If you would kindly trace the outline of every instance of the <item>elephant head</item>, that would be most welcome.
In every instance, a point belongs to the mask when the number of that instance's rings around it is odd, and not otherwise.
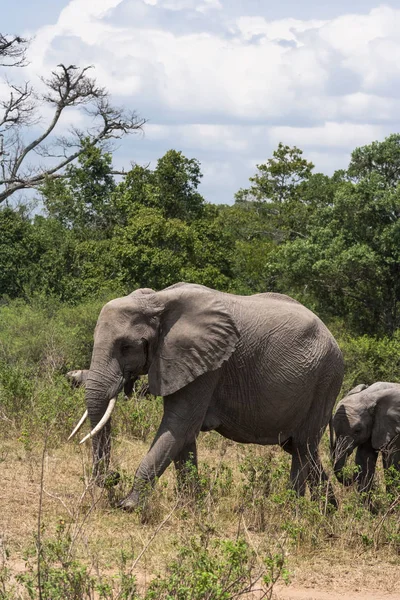
[[[89,372],[88,370],[82,370],[84,369],[80,370],[76,370],[70,371],[66,373],[66,377],[70,383],[73,388],[84,386]]]
[[[356,463],[360,470],[360,478],[365,478],[373,474],[378,451],[384,449],[396,435],[400,434],[400,406],[399,401],[400,385],[387,382],[378,382],[368,387],[363,384],[353,389],[348,394],[339,404],[333,419],[333,425],[335,437],[333,452],[334,470],[339,481],[346,485],[353,483],[356,477],[348,478],[343,477],[342,471],[348,457],[357,447]]]
[[[207,371],[216,370],[233,352],[239,335],[230,314],[216,296],[204,288],[193,285],[177,285],[158,292],[147,289],[141,289],[125,297],[111,301],[102,308],[95,330],[92,358],[85,386],[86,406],[92,429],[82,442],[92,436],[94,459],[95,475],[99,473],[99,466],[102,465],[102,470],[108,468],[110,453],[110,416],[115,404],[115,398],[127,382],[143,374],[148,374],[150,394],[167,396],[182,388]]]

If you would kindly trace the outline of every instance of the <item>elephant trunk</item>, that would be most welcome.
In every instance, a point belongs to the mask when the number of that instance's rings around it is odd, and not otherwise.
[[[121,370],[117,361],[115,360],[102,361],[94,357],[89,372],[86,383],[85,394],[87,410],[92,430],[99,424],[105,413],[111,399],[115,397],[121,389],[123,384],[123,378]],[[93,473],[96,478],[100,477],[100,480],[107,472],[110,460],[111,444],[111,420],[109,419],[100,431],[92,437],[93,457]]]
[[[353,484],[355,480],[355,475],[348,476],[343,474],[343,470],[346,465],[347,459],[353,450],[353,445],[346,447],[348,448],[343,448],[342,441],[340,437],[336,442],[333,449],[332,456],[334,460],[334,464],[333,466],[335,475],[339,482],[345,486],[349,486]]]

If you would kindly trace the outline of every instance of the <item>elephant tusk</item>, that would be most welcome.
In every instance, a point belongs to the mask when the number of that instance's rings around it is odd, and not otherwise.
[[[80,445],[99,432],[105,425],[110,418],[116,402],[116,396],[110,400],[110,401],[106,410],[102,418],[101,419],[89,434],[88,434],[80,441]]]
[[[68,442],[71,438],[72,439],[82,426],[88,416],[88,411],[86,410],[78,423],[68,438]]]

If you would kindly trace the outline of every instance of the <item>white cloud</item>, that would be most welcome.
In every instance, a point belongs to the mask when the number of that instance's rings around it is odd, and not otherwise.
[[[327,21],[315,20],[302,21],[298,19],[289,18],[272,21],[268,21],[265,17],[246,17],[239,17],[236,21],[236,25],[243,36],[244,40],[249,40],[256,36],[262,35],[271,41],[276,41],[283,40],[292,41],[298,43],[298,34],[311,29],[322,27]]]
[[[269,131],[270,139],[275,146],[282,140],[289,145],[295,145],[301,148],[307,149],[314,147],[353,149],[358,146],[366,144],[376,139],[381,139],[390,133],[388,129],[379,125],[374,125],[364,124],[326,122],[324,125],[315,127],[272,127]]]
[[[268,157],[278,141],[298,145],[318,154],[323,146],[343,159],[343,167],[351,148],[381,138],[398,126],[400,82],[400,10],[381,5],[364,15],[348,14],[327,20],[289,18],[268,20],[262,12],[262,2],[259,16],[227,17],[220,0],[72,0],[61,13],[57,23],[40,29],[31,48],[30,76],[46,73],[58,63],[95,64],[97,79],[126,105],[138,109],[150,122],[146,127],[149,144],[158,142],[190,149],[193,156],[211,147],[213,152],[220,152],[220,162],[226,164],[226,157],[243,156],[250,161],[261,155]],[[208,165],[206,177],[217,177]]]
[[[187,9],[191,9],[200,12],[206,12],[213,9],[220,9],[221,7],[219,0],[205,0],[201,1],[195,0],[144,0],[146,4],[158,5],[160,7],[175,11],[179,11]]]
[[[165,27],[152,28],[144,18],[147,11],[172,10],[180,15],[203,8],[218,7],[219,1],[158,0],[157,4],[138,0],[104,0],[100,1],[74,0],[61,13],[57,25],[38,31],[32,50],[32,69],[38,71],[47,68],[54,58],[82,63],[86,58],[96,65],[98,76],[115,94],[128,97],[138,94],[151,94],[152,100],[171,111],[207,115],[224,115],[232,119],[261,120],[304,118],[330,119],[336,115],[346,118],[346,105],[342,105],[345,92],[370,94],[385,86],[388,79],[399,79],[400,42],[397,33],[400,22],[400,11],[381,6],[367,15],[348,15],[330,21],[285,19],[268,22],[264,17],[244,17],[225,23],[220,10],[220,31],[176,33]],[[124,7],[129,22],[113,24],[114,9]],[[60,50],[62,40],[72,36],[74,41]],[[385,88],[385,96],[390,97],[393,92]]]
[[[260,132],[267,128],[259,127],[251,127],[205,124],[175,125],[150,124],[146,125],[146,136],[151,140],[173,140],[176,146],[193,151],[197,149],[208,150],[213,152],[224,151],[237,153],[241,153],[250,151],[252,143],[249,137],[249,133],[253,132],[253,136],[260,136]]]

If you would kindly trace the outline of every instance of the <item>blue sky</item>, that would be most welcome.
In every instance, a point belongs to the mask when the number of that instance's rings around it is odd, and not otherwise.
[[[131,161],[154,166],[157,159],[169,148],[176,148],[201,161],[204,176],[201,191],[208,201],[232,203],[237,189],[248,186],[248,178],[256,172],[256,165],[265,161],[280,141],[300,147],[318,170],[328,173],[346,166],[352,149],[399,130],[400,100],[400,0],[381,4],[372,0],[332,1],[192,0],[21,0],[7,3],[7,11],[2,11],[1,32],[27,35],[33,38],[29,53],[30,64],[24,75],[33,82],[60,63],[81,65],[94,64],[97,80],[108,88],[116,103],[136,110],[148,120],[144,136],[131,137],[120,143],[114,153],[116,166],[128,166]]]

